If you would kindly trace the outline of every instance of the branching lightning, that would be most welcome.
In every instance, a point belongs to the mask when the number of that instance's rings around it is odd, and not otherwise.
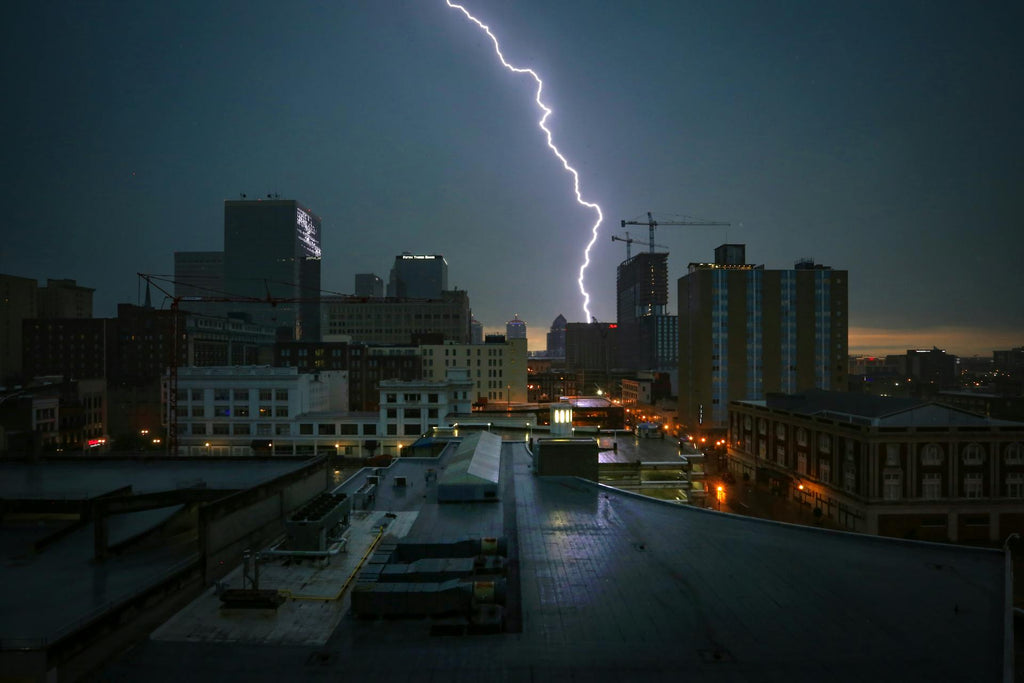
[[[584,250],[584,260],[579,269],[578,285],[583,298],[584,321],[589,323],[592,318],[589,308],[590,297],[584,286],[584,273],[590,263],[590,251],[596,241],[599,227],[603,221],[603,212],[598,204],[584,200],[580,188],[579,174],[568,162],[566,158],[554,144],[551,130],[546,126],[546,122],[553,110],[542,101],[543,82],[534,70],[515,66],[506,60],[500,48],[499,42],[488,26],[484,24],[470,13],[466,8],[449,0],[445,0],[448,7],[462,12],[468,20],[477,25],[492,41],[495,51],[503,66],[510,71],[519,74],[529,74],[537,84],[535,101],[539,109],[543,112],[538,122],[538,126],[545,134],[548,147],[560,161],[564,169],[572,176],[574,192],[578,203],[596,212],[597,218],[591,229],[591,237]]]

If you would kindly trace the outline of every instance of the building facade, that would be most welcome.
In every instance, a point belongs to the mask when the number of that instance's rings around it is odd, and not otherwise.
[[[275,345],[274,365],[278,367],[297,367],[300,372],[320,372],[326,370],[347,371],[349,380],[349,410],[354,412],[375,411],[379,410],[379,385],[382,380],[396,380],[411,381],[421,379],[421,350],[414,346],[377,346],[358,343],[324,341],[320,342],[281,342]]]
[[[225,294],[225,251],[175,251],[174,256],[174,296],[179,297],[191,297],[217,296]]]
[[[189,368],[180,370],[178,384],[179,455],[188,456],[231,456],[276,455],[291,456],[334,455],[356,457],[379,455],[400,456],[403,450],[434,427],[449,427],[451,416],[470,413],[472,384],[461,370],[452,370],[443,381],[384,381],[380,388],[378,412],[353,412],[346,410],[347,372],[298,373],[298,368],[253,367]]]
[[[518,317],[518,314],[515,314],[513,319],[506,322],[506,339],[527,339],[527,324]]]
[[[415,335],[440,334],[443,339],[464,343],[469,341],[471,315],[468,294],[462,290],[442,292],[441,297],[433,300],[379,299],[361,299],[353,297],[324,297],[322,302],[324,339],[334,341],[352,341],[370,344],[410,344]]]
[[[227,291],[234,297],[273,298],[279,300],[275,305],[232,303],[232,310],[248,314],[255,323],[280,329],[291,339],[320,339],[321,250],[321,219],[296,201],[272,198],[264,200],[225,200],[224,247],[224,284]]]
[[[477,403],[492,404],[524,403],[528,401],[528,387],[527,339],[508,339],[499,336],[484,344],[465,344],[453,343],[421,345],[422,363],[422,375],[425,380],[438,381],[444,379],[450,370],[462,368],[466,371],[467,377],[472,383],[472,400]]]
[[[991,542],[1004,539],[1009,533],[1024,531],[1024,423],[993,420],[937,404],[916,400],[814,390],[795,395],[773,395],[762,401],[736,401],[729,406],[728,467],[738,479],[755,480],[808,506],[810,510],[848,530],[922,540]]]
[[[439,299],[448,289],[448,265],[443,255],[437,254],[428,255],[405,252],[395,257],[387,288],[387,297],[418,299]]]
[[[566,349],[566,335],[567,321],[563,314],[559,314],[552,323],[546,337],[546,349],[548,357],[564,358]]]
[[[585,395],[596,394],[598,389],[609,390],[616,377],[632,374],[628,371],[617,372],[620,342],[618,324],[612,323],[589,322],[591,323],[567,323],[566,331],[565,369],[575,372],[578,391]]]
[[[738,245],[724,245],[716,250],[716,263],[690,263],[689,273],[678,281],[679,303],[679,372],[678,387],[680,420],[692,429],[726,427],[730,401],[762,398],[769,392],[791,393],[812,388],[842,391],[847,390],[848,351],[847,322],[848,300],[847,272],[803,261],[790,270],[766,270],[761,266],[732,262],[743,254]]]
[[[384,296],[384,286],[383,279],[378,275],[371,273],[361,273],[354,276],[354,293],[356,297],[381,298]]]

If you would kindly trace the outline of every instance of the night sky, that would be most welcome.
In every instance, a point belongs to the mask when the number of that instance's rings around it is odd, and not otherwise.
[[[96,316],[114,315],[117,302],[138,302],[138,272],[172,274],[174,252],[223,248],[223,200],[274,193],[298,200],[323,218],[324,288],[351,293],[355,272],[375,272],[386,279],[395,255],[403,251],[446,255],[450,286],[468,290],[474,314],[492,332],[517,313],[530,325],[531,348],[543,348],[543,334],[557,315],[584,320],[576,279],[593,214],[574,202],[570,178],[548,151],[537,125],[533,80],[504,70],[484,33],[441,0],[256,2],[90,2],[18,3],[3,21],[4,129],[2,274],[73,279],[95,289]],[[1024,344],[1024,40],[1024,2],[731,2],[552,0],[465,0],[466,7],[494,29],[510,62],[535,69],[543,79],[556,143],[580,173],[584,197],[599,204],[606,214],[586,277],[595,316],[614,321],[615,266],[626,256],[618,221],[689,216],[733,222],[729,229],[664,227],[655,241],[670,248],[670,311],[676,312],[675,282],[691,261],[711,261],[716,244],[745,242],[748,262],[786,269],[801,257],[850,271],[851,351],[884,352],[934,344],[964,356]]]

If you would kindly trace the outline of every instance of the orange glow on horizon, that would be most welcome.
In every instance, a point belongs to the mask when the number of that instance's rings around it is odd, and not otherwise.
[[[975,328],[971,327],[937,326],[928,328],[900,329],[861,327],[850,327],[848,333],[849,351],[851,355],[883,356],[890,354],[903,354],[909,349],[937,347],[957,356],[991,356],[993,350],[1009,349],[1020,346],[1024,333],[1020,330]]]

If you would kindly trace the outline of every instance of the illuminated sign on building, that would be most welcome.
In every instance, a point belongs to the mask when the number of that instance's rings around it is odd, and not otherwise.
[[[300,208],[296,209],[296,234],[298,241],[304,245],[307,257],[311,257],[317,259],[321,258],[321,252],[318,227],[314,221],[311,215]]]

